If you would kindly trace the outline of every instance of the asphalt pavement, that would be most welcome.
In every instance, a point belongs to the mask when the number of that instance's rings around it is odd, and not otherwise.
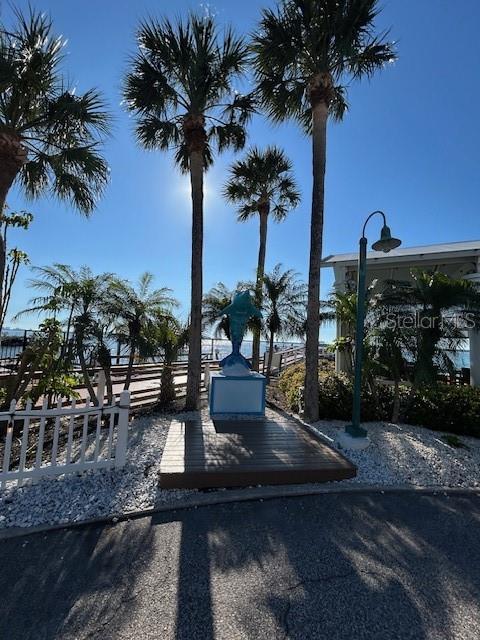
[[[25,536],[0,541],[0,640],[154,640],[211,640],[269,639],[324,640],[350,639],[361,640],[478,640],[480,636],[480,497],[476,495],[421,495],[413,493],[343,493],[223,505],[165,513],[113,525],[93,525]]]

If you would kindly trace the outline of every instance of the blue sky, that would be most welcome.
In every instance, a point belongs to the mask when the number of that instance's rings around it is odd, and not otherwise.
[[[398,41],[399,61],[375,76],[372,81],[353,84],[349,90],[350,109],[342,124],[329,124],[328,139],[324,255],[355,250],[365,216],[377,207],[386,211],[393,234],[403,239],[404,246],[479,238],[479,160],[480,137],[478,124],[480,41],[478,35],[480,4],[477,0],[389,0],[378,20],[379,30],[391,26],[391,37]],[[142,151],[135,144],[132,119],[121,109],[121,81],[135,47],[134,33],[139,20],[149,15],[173,17],[190,9],[204,11],[205,4],[190,1],[116,0],[36,0],[32,5],[52,15],[56,32],[67,38],[65,70],[79,92],[94,86],[102,90],[115,118],[113,135],[104,149],[111,168],[111,184],[89,221],[66,205],[46,198],[28,204],[17,190],[8,198],[11,208],[28,208],[36,217],[29,231],[12,234],[12,242],[27,251],[34,266],[62,262],[77,266],[87,264],[96,272],[113,272],[133,281],[145,270],[155,273],[157,285],[169,286],[182,303],[182,314],[188,313],[191,210],[188,179],[177,172],[169,154]],[[237,281],[253,277],[257,254],[258,221],[237,224],[234,209],[223,201],[219,192],[234,154],[222,154],[206,176],[204,278],[205,290],[220,280],[233,287]],[[271,224],[267,254],[267,268],[279,262],[307,277],[311,181],[311,143],[293,123],[274,127],[261,115],[250,126],[249,141],[261,146],[273,143],[281,145],[292,160],[303,201],[282,225]],[[240,3],[218,0],[209,4],[220,22],[233,23],[240,33],[253,30],[265,1],[245,0]],[[25,306],[30,294],[25,284],[31,274],[25,268],[18,279],[10,316]],[[326,296],[332,285],[331,273],[323,271],[322,296]],[[10,10],[7,2],[0,2],[3,19],[8,21]],[[27,328],[35,325],[36,318],[22,320],[18,326]],[[20,8],[27,8],[27,2],[16,2]],[[369,234],[373,237],[378,231],[372,226]],[[329,329],[321,337],[331,337]]]

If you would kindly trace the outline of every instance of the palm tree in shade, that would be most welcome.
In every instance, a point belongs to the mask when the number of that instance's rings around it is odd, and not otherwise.
[[[93,89],[81,94],[74,92],[61,71],[64,41],[54,35],[50,18],[31,9],[27,16],[15,10],[15,24],[10,28],[0,21],[0,219],[11,187],[15,184],[31,199],[47,193],[68,201],[81,212],[87,215],[94,209],[96,201],[106,185],[108,174],[107,165],[100,151],[102,142],[109,129],[109,118],[100,94]],[[0,236],[0,282],[3,278],[5,246]]]
[[[298,274],[292,269],[284,271],[281,264],[277,264],[271,273],[265,274],[263,279],[264,293],[264,305],[263,309],[265,332],[269,345],[266,373],[267,377],[270,376],[275,338],[281,335],[288,337],[303,337],[305,330],[305,314],[307,294],[306,285],[298,279]]]
[[[124,93],[127,108],[137,116],[136,137],[140,144],[147,149],[175,150],[175,162],[182,172],[190,175],[192,205],[192,244],[190,328],[186,409],[195,409],[198,405],[201,375],[202,284],[203,222],[203,189],[204,173],[213,164],[215,148],[219,153],[229,147],[239,150],[245,145],[245,125],[253,109],[253,100],[234,91],[235,84],[243,75],[248,59],[248,47],[244,40],[235,36],[230,27],[220,34],[212,17],[198,17],[192,14],[185,20],[180,20],[174,24],[165,19],[161,22],[153,20],[141,24],[137,35],[138,51],[131,63],[125,82]]]
[[[255,147],[249,150],[245,158],[233,164],[230,170],[230,177],[224,188],[224,195],[227,200],[238,205],[238,221],[243,222],[258,214],[259,220],[259,245],[255,291],[256,303],[258,307],[262,307],[263,289],[262,283],[265,271],[265,266],[268,220],[271,215],[276,222],[284,220],[289,210],[295,208],[301,199],[292,172],[292,164],[283,151],[277,147],[271,146],[262,151]],[[252,368],[258,371],[260,355],[260,326],[256,326],[253,333]]]
[[[320,263],[322,253],[327,123],[329,116],[341,121],[347,107],[345,86],[353,79],[372,76],[376,70],[394,59],[393,45],[385,41],[385,33],[376,35],[373,23],[380,10],[378,0],[285,0],[275,9],[264,9],[259,27],[253,38],[254,63],[259,92],[265,109],[272,120],[277,122],[294,118],[312,140],[312,162],[313,184],[311,221],[306,346],[305,415],[310,420],[318,419],[318,362],[319,328]]]
[[[376,301],[380,320],[393,317],[397,323],[396,332],[403,335],[405,341],[409,339],[410,355],[414,361],[413,376],[413,385],[435,384],[439,370],[454,372],[455,366],[451,357],[466,342],[466,328],[480,327],[480,290],[475,283],[467,280],[454,278],[436,271],[423,271],[415,268],[411,273],[411,281],[403,281],[387,280],[384,289]]]

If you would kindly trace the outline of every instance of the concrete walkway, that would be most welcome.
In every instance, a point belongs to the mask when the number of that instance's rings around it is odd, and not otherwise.
[[[315,640],[355,639],[376,640],[477,640],[480,636],[480,498],[474,495],[432,496],[405,493],[373,494],[334,494],[225,505],[164,514],[109,526],[91,526],[3,540],[0,547],[0,638],[7,640],[97,639],[102,640],[196,640],[282,639]]]

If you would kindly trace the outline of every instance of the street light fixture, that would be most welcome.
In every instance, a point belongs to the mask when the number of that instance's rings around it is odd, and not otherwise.
[[[356,338],[355,339],[355,362],[352,419],[352,423],[345,427],[345,432],[339,437],[339,443],[345,448],[363,449],[369,444],[366,430],[360,426],[361,385],[362,375],[365,308],[366,276],[366,262],[367,239],[364,234],[367,224],[372,217],[379,213],[383,218],[383,225],[380,238],[372,246],[373,251],[382,251],[386,253],[400,246],[401,240],[392,237],[390,230],[386,223],[385,213],[378,210],[371,213],[367,218],[364,224],[359,244],[357,299]]]

